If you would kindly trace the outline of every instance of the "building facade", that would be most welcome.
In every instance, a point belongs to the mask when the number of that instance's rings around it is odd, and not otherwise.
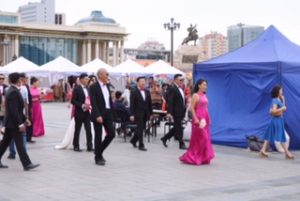
[[[113,20],[103,16],[101,11],[93,11],[89,17],[81,20],[74,26],[37,24],[0,24],[0,65],[4,65],[10,62],[13,58],[22,56],[39,65],[45,64],[59,56],[62,56],[79,65],[82,65],[91,61],[96,58],[98,58],[111,65],[116,65],[124,60],[124,41],[127,35],[125,28],[122,27]],[[109,62],[109,48],[113,49],[111,62]]]
[[[199,38],[199,45],[203,47],[201,47],[202,51],[202,58],[200,59],[206,60],[219,56],[228,52],[227,43],[227,38],[223,35],[217,32],[212,32],[209,34],[207,34],[202,37]]]
[[[19,8],[20,18],[20,22],[23,23],[29,23],[48,24],[54,24],[55,20],[55,0],[41,0],[40,4],[36,2],[32,3],[31,2],[26,5],[20,6]]]
[[[19,24],[20,17],[19,13],[7,12],[0,11],[0,23],[3,24]]]
[[[66,23],[66,17],[64,13],[56,13],[55,16],[55,24],[58,25],[65,25]]]
[[[162,60],[168,62],[169,62],[170,55],[170,51],[167,51],[164,46],[164,45],[155,40],[148,40],[140,45],[138,48],[128,48],[124,49],[124,52],[126,59],[130,59],[134,60],[140,64],[144,66],[146,66],[158,60]]]
[[[255,39],[264,31],[264,27],[262,26],[257,26],[247,25],[240,23],[239,24],[227,27],[228,46],[228,50],[231,51],[232,51],[241,47],[245,45]]]

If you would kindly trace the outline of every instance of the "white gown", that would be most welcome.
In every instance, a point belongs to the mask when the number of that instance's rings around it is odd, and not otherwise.
[[[60,144],[55,146],[55,149],[68,149],[73,147],[73,141],[75,126],[75,122],[74,117],[73,117],[70,122],[68,126],[65,134],[63,139]],[[91,128],[92,138],[92,142],[94,142],[94,129],[92,121],[91,124]],[[84,134],[81,134],[83,132],[85,132],[85,130],[83,126],[82,126],[81,130],[80,135],[80,136],[84,136]],[[102,137],[102,141],[105,137],[105,132],[104,127],[102,127],[103,131],[102,129],[103,134]],[[79,138],[82,139],[83,137]]]

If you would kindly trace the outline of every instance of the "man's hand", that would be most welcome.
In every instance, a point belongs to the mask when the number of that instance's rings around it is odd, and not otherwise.
[[[19,131],[20,133],[24,133],[26,130],[25,126],[23,125],[19,127]]]
[[[32,125],[30,120],[28,119],[27,118],[25,122],[26,126],[31,126]]]
[[[130,116],[130,121],[134,122],[135,120],[134,116]]]
[[[102,124],[103,123],[103,119],[100,115],[96,120],[98,124],[99,123]]]

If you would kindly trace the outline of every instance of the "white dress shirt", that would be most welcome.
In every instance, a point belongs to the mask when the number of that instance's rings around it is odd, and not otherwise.
[[[4,86],[2,85],[0,85],[0,90],[2,96],[4,91]]]
[[[88,97],[88,92],[87,88],[82,85],[80,86],[82,87],[86,98]]]
[[[99,80],[99,83],[104,97],[105,103],[105,107],[106,109],[110,109],[111,108],[109,98],[110,96],[109,91],[106,84],[105,84]]]
[[[179,90],[182,97],[184,104],[185,102],[185,98],[184,93],[181,87],[179,87],[176,83],[175,85],[178,89]]]
[[[144,101],[146,100],[145,90],[143,90],[139,88],[138,88],[142,96]]]

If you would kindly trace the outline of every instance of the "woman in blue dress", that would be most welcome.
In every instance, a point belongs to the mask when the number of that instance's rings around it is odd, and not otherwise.
[[[264,136],[264,143],[262,148],[260,151],[260,156],[263,157],[268,157],[267,149],[269,142],[280,141],[283,148],[287,160],[288,159],[294,159],[294,157],[290,152],[287,147],[285,134],[283,113],[287,110],[287,109],[283,95],[283,91],[281,86],[275,86],[272,90],[272,103],[270,111],[272,118],[267,130]]]

